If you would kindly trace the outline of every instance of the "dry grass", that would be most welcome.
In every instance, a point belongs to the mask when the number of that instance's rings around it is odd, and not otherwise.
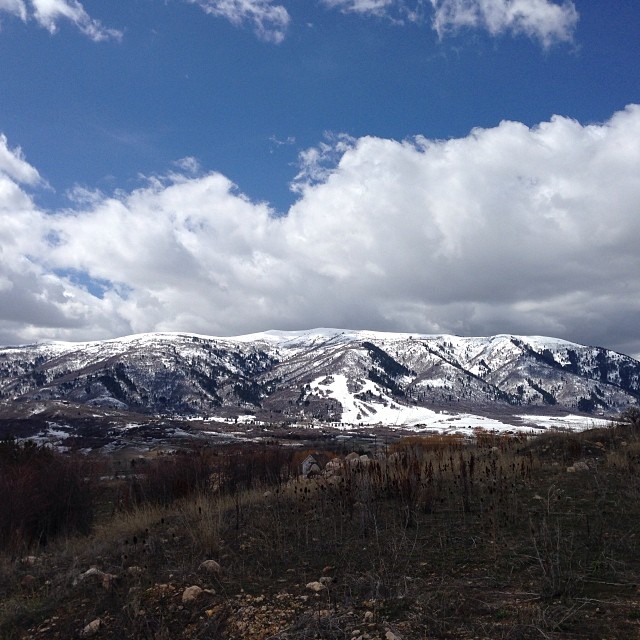
[[[474,443],[457,438],[415,438],[397,443],[388,457],[343,464],[332,477],[290,478],[283,452],[251,452],[228,480],[223,473],[240,454],[235,452],[214,471],[215,481],[210,488],[172,502],[139,505],[102,519],[89,537],[71,536],[49,544],[35,564],[24,564],[17,556],[5,556],[0,563],[0,637],[74,637],[89,620],[99,617],[105,622],[97,637],[258,639],[351,638],[367,611],[369,636],[382,638],[390,628],[403,638],[546,638],[639,637],[640,599],[636,583],[640,568],[638,521],[640,514],[640,441],[636,424],[626,422],[609,429],[574,434],[552,434],[529,440],[481,435]],[[180,606],[181,589],[194,583],[208,590],[194,607]],[[91,565],[116,577],[105,586],[97,580],[77,580]],[[222,573],[208,576],[198,568],[204,559],[216,559],[222,567]],[[304,586],[326,576],[327,587],[315,596]],[[579,471],[567,472],[568,465],[578,465]],[[56,615],[55,626],[43,631]]]

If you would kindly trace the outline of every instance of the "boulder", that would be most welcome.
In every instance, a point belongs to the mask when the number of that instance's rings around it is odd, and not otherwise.
[[[97,618],[92,621],[86,625],[83,629],[80,634],[83,637],[90,637],[96,634],[99,630],[102,625],[101,619]]]
[[[199,567],[202,570],[208,573],[217,575],[221,572],[221,568],[220,564],[216,561],[212,559],[208,559],[201,563]]]
[[[200,596],[203,591],[202,588],[196,585],[194,585],[184,589],[182,596],[182,604],[188,604],[194,602]]]
[[[109,590],[117,577],[116,575],[104,572],[96,567],[94,565],[75,579],[73,584],[75,585],[87,579],[92,578],[100,582],[102,586],[105,590]]]
[[[587,463],[583,461],[579,461],[566,468],[567,473],[573,473],[578,472],[589,471],[589,467]]]

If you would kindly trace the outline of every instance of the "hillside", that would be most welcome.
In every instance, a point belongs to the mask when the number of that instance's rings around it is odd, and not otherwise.
[[[637,410],[604,429],[514,437],[486,433],[475,439],[446,435],[411,436],[386,447],[313,450],[272,444],[191,449],[132,463],[119,457],[58,454],[48,447],[3,443],[0,453],[0,638],[63,640],[81,637],[107,640],[164,638],[238,640],[402,640],[434,638],[462,640],[637,638],[640,631],[639,554],[640,425]],[[322,468],[305,478],[299,475],[310,453]]]
[[[98,342],[40,344],[0,349],[0,400],[7,406],[59,401],[151,415],[236,417],[250,415],[261,421],[301,421],[314,419],[337,424],[416,424],[427,421],[434,411],[469,412],[541,408],[584,413],[615,413],[637,403],[640,396],[640,363],[630,357],[598,347],[584,346],[552,338],[505,335],[475,338],[440,335],[405,334],[321,329],[296,332],[273,331],[231,338],[169,333],[145,334]]]

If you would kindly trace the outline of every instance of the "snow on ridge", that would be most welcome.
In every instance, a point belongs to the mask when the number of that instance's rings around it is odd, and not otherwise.
[[[196,339],[200,340],[224,342],[228,344],[235,342],[233,338],[210,336],[202,334],[183,332],[152,332],[140,333],[102,340],[84,341],[68,341],[54,340],[20,345],[0,347],[0,350],[17,350],[34,348],[39,349],[51,349],[61,353],[78,350],[128,346],[138,343],[158,344],[164,342],[173,342],[177,339],[183,339],[189,341]]]
[[[536,335],[532,336],[513,336],[531,345],[542,347],[568,347],[583,346],[576,343],[559,338],[544,336],[539,336]]]
[[[323,342],[345,336],[351,332],[347,330],[324,328],[292,331],[271,330],[226,338],[229,342],[263,342],[268,343],[274,346],[303,345],[310,342],[314,343]]]
[[[529,336],[513,334],[499,334],[491,336],[461,336],[447,333],[429,334],[414,332],[394,332],[367,330],[360,330],[329,328],[318,328],[314,329],[289,331],[273,330],[226,338],[216,338],[233,342],[243,342],[260,341],[279,346],[301,346],[310,342],[317,344],[324,342],[340,340],[346,342],[363,340],[397,342],[406,341],[441,341],[451,343],[456,346],[489,345],[496,342],[518,340],[533,346],[548,347],[573,347],[582,345],[559,338],[547,336]]]
[[[150,344],[183,340],[188,341],[198,340],[219,342],[225,345],[260,343],[279,348],[297,348],[321,345],[327,343],[335,344],[362,341],[385,342],[423,341],[451,343],[456,348],[470,348],[490,345],[500,341],[510,342],[514,339],[538,348],[557,347],[578,347],[583,346],[559,338],[540,336],[525,336],[510,334],[498,334],[494,336],[461,336],[443,333],[439,334],[426,334],[414,332],[393,332],[331,328],[315,328],[311,329],[284,331],[280,330],[271,330],[235,336],[216,336],[185,332],[172,332],[168,331],[139,333],[105,340],[83,341],[52,341],[14,346],[0,347],[0,350],[39,349],[50,349],[59,354],[75,350],[88,350],[106,348],[121,348],[136,344]]]

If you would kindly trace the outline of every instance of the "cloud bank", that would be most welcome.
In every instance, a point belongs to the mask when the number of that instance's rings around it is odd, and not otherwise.
[[[510,120],[453,140],[358,138],[339,136],[301,154],[301,167],[294,186],[300,197],[285,215],[278,215],[265,204],[252,202],[220,173],[201,173],[195,160],[177,162],[171,174],[153,177],[135,191],[110,194],[77,190],[72,208],[51,213],[38,209],[30,195],[43,181],[21,152],[0,137],[0,342],[7,344],[43,339],[92,339],[152,330],[179,330],[226,336],[272,328],[288,329],[323,326],[483,335],[507,332],[552,335],[640,354],[640,255],[638,251],[640,186],[640,105],[631,105],[604,123],[586,125],[558,116],[533,128]]]

